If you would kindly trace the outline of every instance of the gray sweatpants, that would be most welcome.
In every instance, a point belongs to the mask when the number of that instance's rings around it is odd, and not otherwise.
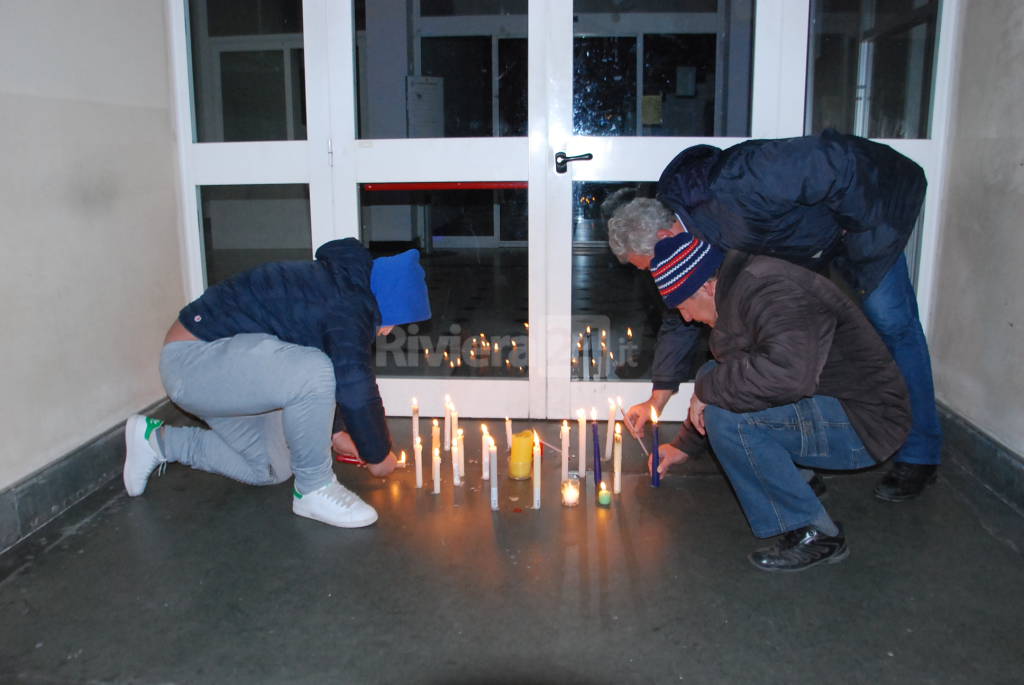
[[[217,473],[248,484],[267,485],[285,482],[294,472],[296,489],[306,494],[332,481],[331,432],[335,407],[335,377],[330,359],[318,349],[286,343],[268,334],[243,334],[210,342],[194,341],[173,342],[164,346],[160,361],[161,378],[170,399],[183,409],[203,419],[212,430],[187,427],[166,427],[160,437],[165,458],[202,470]]]

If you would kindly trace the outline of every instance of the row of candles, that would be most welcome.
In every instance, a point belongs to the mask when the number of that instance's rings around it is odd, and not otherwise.
[[[449,396],[445,395],[444,442],[441,442],[441,425],[436,417],[431,422],[431,473],[433,489],[432,494],[440,494],[441,450],[451,453],[453,485],[460,486],[465,478],[465,433],[459,426],[459,413]],[[598,486],[598,503],[603,506],[610,506],[612,493],[621,494],[622,431],[616,417],[623,412],[621,400],[609,399],[609,410],[605,448],[605,460],[611,460],[613,467],[613,488],[610,492],[602,478],[602,463],[597,410],[591,408],[591,431],[593,443],[593,463],[594,479]],[[575,506],[580,500],[580,481],[585,480],[587,451],[586,411],[581,409],[577,411],[578,433],[577,471],[570,477],[569,466],[571,429],[568,420],[563,420],[560,431],[561,447],[562,504],[566,506]],[[491,508],[496,511],[499,507],[498,490],[497,447],[485,424],[481,424],[481,479],[490,483]],[[413,397],[411,417],[416,488],[423,488],[422,441],[419,431],[420,416],[418,402]],[[532,456],[533,508],[539,509],[541,505],[541,484],[542,442],[537,432],[532,430]],[[652,407],[651,414],[653,437],[651,486],[660,486],[658,416]],[[510,456],[510,476],[517,479],[530,478],[529,470],[520,474],[512,462],[515,455],[511,418],[506,417],[504,422],[506,446]],[[406,457],[404,450],[398,463],[405,467]],[[530,464],[519,459],[520,466]]]
[[[599,333],[599,341],[594,341],[594,329],[588,325],[585,330],[578,333],[575,352],[570,359],[573,376],[585,380],[595,380],[609,378],[615,365],[615,353],[610,348],[606,329],[601,329]],[[631,345],[633,338],[632,328],[627,328],[625,341]],[[631,346],[627,345],[621,349],[629,356]],[[621,360],[622,364],[629,360]]]

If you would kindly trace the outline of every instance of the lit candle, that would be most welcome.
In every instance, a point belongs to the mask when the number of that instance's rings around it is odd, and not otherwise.
[[[621,480],[622,442],[621,425],[616,421],[613,448],[613,490],[614,494],[621,494]]]
[[[432,453],[432,466],[433,494],[438,495],[440,492],[440,478],[441,460],[439,448],[435,447]]]
[[[414,445],[419,438],[419,410],[417,398],[413,396],[412,401],[412,416],[411,420],[412,424],[412,441]]]
[[[433,452],[437,452],[440,448],[440,432],[439,421],[435,418],[432,422],[432,443],[431,447]]]
[[[579,503],[580,489],[578,480],[574,478],[563,480],[561,488],[561,498],[563,506],[570,507],[574,507]]]
[[[561,441],[561,479],[563,482],[568,480],[568,465],[569,451],[570,429],[567,421],[563,419],[560,433]]]
[[[451,435],[451,403],[450,396],[446,394],[444,400],[445,413],[444,418],[444,450],[448,451],[450,447]]]
[[[490,476],[489,457],[489,446],[490,438],[486,424],[481,424],[481,430],[482,434],[481,441],[481,456],[482,480],[488,480]]]
[[[499,509],[498,494],[498,473],[497,469],[498,465],[496,445],[494,439],[489,437],[489,454],[491,507],[492,511],[496,511]]]
[[[401,450],[399,458],[397,462],[397,467],[401,468],[405,468],[407,465],[407,458],[405,450]]]
[[[578,475],[581,480],[585,479],[586,473],[586,415],[583,409],[577,410],[578,430]]]
[[[536,431],[534,431],[533,462],[533,494],[534,502],[533,509],[541,509],[541,453],[540,440]]]
[[[614,426],[617,409],[615,402],[612,398],[608,398],[608,417],[606,435],[604,447],[603,457],[606,462],[612,458],[612,442],[614,434]]]
[[[596,408],[592,408],[591,412],[592,424],[593,448],[594,452],[593,461],[593,468],[595,481],[601,482],[601,461],[598,422]]]
[[[460,481],[465,478],[465,457],[464,434],[463,429],[457,429],[456,440],[458,452],[458,469]]]
[[[611,492],[608,490],[604,481],[600,481],[598,493],[598,504],[603,507],[608,507],[611,503]]]
[[[511,450],[512,442],[512,422],[509,417],[505,417],[505,422],[506,444],[508,450]]]
[[[416,487],[420,490],[423,486],[422,459],[422,442],[419,436],[417,436],[414,443],[414,458],[416,474]]]
[[[632,340],[633,336],[633,333],[631,327],[627,327],[627,340]]]
[[[659,460],[660,462],[659,447],[659,435],[658,416],[653,406],[651,408],[651,420],[653,428],[653,439],[651,479],[651,483],[652,487],[660,487]]]

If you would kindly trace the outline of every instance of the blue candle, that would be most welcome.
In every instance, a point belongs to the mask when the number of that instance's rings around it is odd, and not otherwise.
[[[592,429],[594,452],[594,481],[599,484],[602,480],[601,475],[601,466],[600,447],[599,432],[596,414],[596,409],[592,409]]]
[[[660,487],[660,482],[659,463],[660,461],[659,448],[660,441],[659,434],[658,418],[652,407],[653,441],[652,458],[651,487]]]

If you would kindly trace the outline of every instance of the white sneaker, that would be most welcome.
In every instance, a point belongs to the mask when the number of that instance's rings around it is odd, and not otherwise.
[[[133,415],[127,419],[125,426],[126,457],[123,472],[123,479],[127,493],[131,496],[142,495],[146,487],[149,476],[156,467],[166,461],[151,445],[149,438],[153,431],[163,425],[164,421],[139,415]]]
[[[346,528],[355,528],[369,526],[378,519],[377,511],[335,480],[312,492],[303,495],[293,488],[293,513],[331,525]]]

